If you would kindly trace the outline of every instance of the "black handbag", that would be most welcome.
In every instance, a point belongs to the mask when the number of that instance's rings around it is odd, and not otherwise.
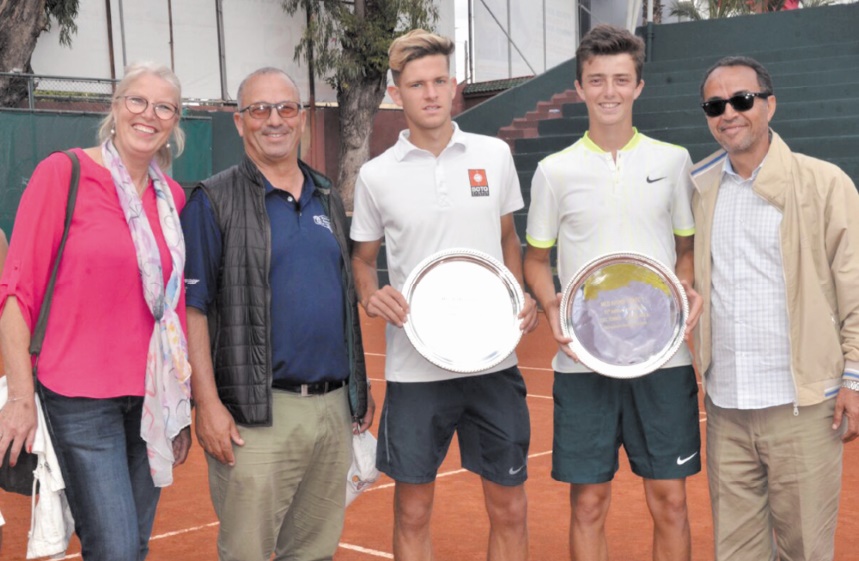
[[[37,455],[27,452],[22,448],[15,466],[13,468],[9,465],[11,449],[11,445],[7,450],[0,468],[0,488],[8,492],[29,496],[33,493],[34,473],[37,466]]]
[[[38,361],[46,331],[46,326],[52,300],[57,273],[68,235],[77,196],[80,172],[80,165],[77,157],[73,152],[63,151],[71,159],[72,167],[63,233],[39,315],[36,327],[31,338],[29,352],[34,357],[33,366],[33,376],[34,388],[38,388],[37,373]],[[0,487],[6,491],[28,496],[32,495],[34,491],[34,472],[37,466],[38,458],[36,454],[29,453],[22,449],[15,467],[9,466],[10,450],[8,448],[0,466]]]

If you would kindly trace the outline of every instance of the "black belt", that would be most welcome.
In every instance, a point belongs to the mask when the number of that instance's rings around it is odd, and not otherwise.
[[[303,396],[318,395],[322,395],[343,387],[347,382],[344,380],[329,382],[323,382],[311,384],[293,384],[283,383],[276,380],[272,383],[272,388],[299,394]]]

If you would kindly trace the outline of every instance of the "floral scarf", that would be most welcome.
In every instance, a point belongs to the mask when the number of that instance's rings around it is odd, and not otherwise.
[[[150,163],[149,176],[153,182],[160,225],[172,259],[172,273],[165,287],[159,249],[140,196],[111,139],[102,144],[102,154],[105,167],[110,171],[135,247],[145,300],[156,321],[147,354],[143,411],[141,423],[141,436],[146,443],[152,477],[156,488],[172,484],[172,467],[174,460],[172,441],[181,430],[190,425],[190,366],[188,362],[187,343],[176,309],[181,293],[185,256],[185,244],[171,190],[163,173],[155,162]]]

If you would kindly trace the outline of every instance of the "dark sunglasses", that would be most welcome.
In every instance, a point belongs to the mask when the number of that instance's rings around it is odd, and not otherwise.
[[[301,108],[301,104],[291,101],[273,104],[267,103],[258,103],[252,104],[238,111],[240,113],[248,112],[250,116],[256,119],[269,119],[272,109],[277,111],[280,117],[285,119],[294,117],[298,114]]]
[[[756,98],[766,99],[773,94],[770,92],[747,92],[734,95],[728,99],[713,99],[702,103],[701,106],[705,113],[709,117],[717,117],[721,115],[725,112],[728,103],[735,111],[742,112],[750,110],[753,106]]]

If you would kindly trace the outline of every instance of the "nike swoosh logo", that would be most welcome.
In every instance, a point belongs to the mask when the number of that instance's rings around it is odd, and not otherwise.
[[[522,471],[525,467],[525,465],[523,465],[516,469],[515,470],[511,467],[509,470],[509,475],[515,475]]]
[[[692,459],[696,456],[697,456],[698,452],[696,452],[691,455],[685,458],[682,458],[678,456],[676,461],[677,465],[682,465],[686,463]]]
[[[646,179],[647,183],[652,183],[657,182],[661,180],[665,179],[665,176],[654,179],[651,179],[648,175]]]

